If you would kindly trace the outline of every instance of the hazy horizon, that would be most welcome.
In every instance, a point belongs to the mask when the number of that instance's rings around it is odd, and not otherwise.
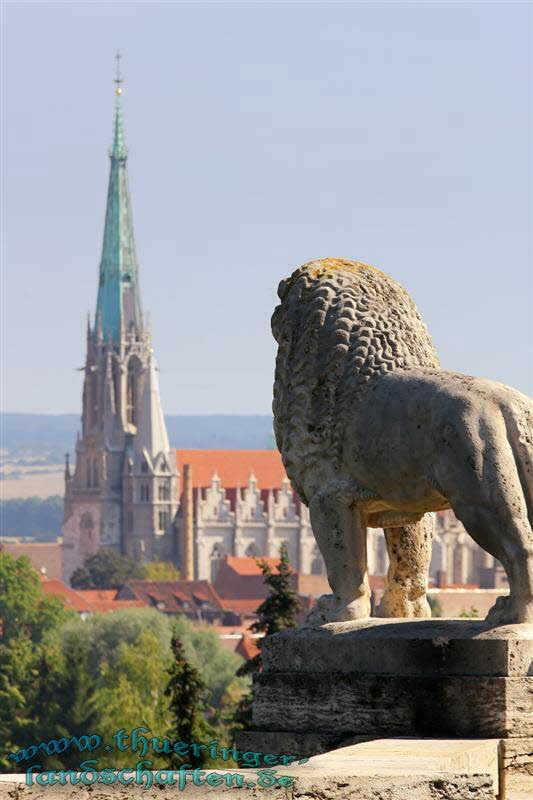
[[[143,305],[150,316],[166,415],[270,415],[275,349],[269,326],[279,280],[305,261],[326,256],[352,257],[378,266],[408,288],[432,334],[444,368],[494,379],[533,392],[533,284],[531,238],[531,6],[519,3],[32,3],[4,3],[3,50],[3,224],[2,407],[11,413],[80,414],[87,312],[94,314],[107,185],[113,109],[114,54],[118,46],[123,53],[125,131]]]

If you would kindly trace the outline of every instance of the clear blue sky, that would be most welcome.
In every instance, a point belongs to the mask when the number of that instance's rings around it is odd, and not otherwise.
[[[531,223],[531,6],[525,3],[79,3],[4,3],[3,109],[4,217],[2,349],[5,410],[49,413],[80,412],[86,313],[94,313],[112,130],[114,51],[121,47],[125,79],[124,108],[131,186],[144,308],[150,313],[166,413],[269,413],[275,350],[269,327],[278,281],[307,260],[331,255],[359,259],[382,268],[410,290],[434,338],[444,367],[497,379],[531,393],[533,381],[533,315]]]

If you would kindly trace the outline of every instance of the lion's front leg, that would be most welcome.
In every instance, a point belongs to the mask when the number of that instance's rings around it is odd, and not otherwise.
[[[337,490],[329,493],[322,492],[313,499],[310,505],[310,518],[314,534],[325,562],[328,578],[333,594],[322,596],[306,620],[312,624],[368,618],[370,614],[370,590],[367,575],[367,533],[366,526],[360,513],[352,504],[353,500]]]
[[[419,522],[401,527],[385,528],[385,534],[389,559],[389,566],[384,594],[376,613],[380,617],[428,618],[432,615],[426,596],[431,549],[435,520],[433,514],[426,514]]]

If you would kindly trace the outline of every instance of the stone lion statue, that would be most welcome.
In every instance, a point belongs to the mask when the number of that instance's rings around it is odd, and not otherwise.
[[[499,598],[486,619],[496,624],[533,622],[533,403],[523,394],[505,385],[441,369],[430,335],[407,291],[380,270],[356,261],[325,259],[304,264],[278,286],[279,301],[272,318],[272,332],[278,344],[273,401],[275,435],[289,479],[302,502],[308,506],[313,530],[325,563],[332,594],[321,597],[309,621],[316,623],[363,618],[370,616],[370,594],[367,576],[366,527],[383,527],[390,561],[384,596],[376,613],[386,617],[430,617],[426,594],[434,515],[428,512],[451,508],[475,541],[503,564],[509,580],[510,596]]]

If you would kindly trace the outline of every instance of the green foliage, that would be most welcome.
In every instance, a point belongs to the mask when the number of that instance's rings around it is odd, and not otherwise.
[[[0,740],[2,747],[0,754],[0,769],[12,769],[14,763],[7,761],[7,753],[31,742],[35,728],[34,708],[38,707],[43,675],[55,668],[52,664],[54,653],[47,655],[45,639],[56,628],[73,616],[57,598],[45,596],[38,576],[26,556],[15,559],[7,553],[0,551],[0,619],[2,626],[0,636]]]
[[[168,732],[171,722],[171,717],[164,691],[170,659],[170,650],[160,650],[158,636],[148,629],[141,632],[134,643],[121,642],[113,656],[113,667],[109,661],[103,663],[95,695],[94,705],[97,715],[97,727],[105,742],[111,740],[112,734],[122,727],[128,731],[138,726],[144,726],[156,736],[160,736]],[[166,758],[160,759],[150,756],[154,763],[163,766],[167,763]]]
[[[282,545],[280,549],[280,560],[277,566],[277,573],[273,573],[267,562],[258,562],[265,577],[265,583],[270,589],[268,596],[257,609],[258,620],[249,627],[253,632],[262,633],[267,636],[297,625],[297,616],[301,608],[298,597],[291,584],[291,570],[286,546]],[[251,727],[252,717],[252,693],[248,692],[240,700],[235,709],[232,731],[233,735],[240,730]],[[262,670],[262,663],[260,651],[256,656],[248,660],[238,669],[236,674],[241,677]],[[261,648],[261,639],[258,644]]]
[[[85,620],[64,608],[59,600],[44,596],[39,578],[25,558],[17,559],[0,552],[0,618],[5,622],[0,641],[0,771],[20,771],[22,766],[6,759],[7,754],[32,744],[56,738],[98,733],[108,742],[117,730],[144,726],[156,737],[178,737],[180,718],[177,709],[181,706],[184,726],[190,724],[190,736],[215,737],[222,741],[227,737],[235,706],[247,685],[247,680],[234,678],[241,658],[223,649],[215,633],[208,628],[195,628],[185,617],[172,620],[153,609],[135,609],[92,616]],[[49,756],[40,751],[38,761],[45,769],[78,768],[82,758],[75,749]],[[100,754],[100,766],[129,766],[133,755],[127,751],[112,764],[105,764],[105,753]],[[149,755],[156,767],[168,766],[169,755]],[[172,653],[171,642],[173,636],[180,641],[181,656]],[[181,690],[178,669],[184,670]],[[170,683],[170,694],[164,694]]]
[[[27,498],[17,498],[0,501],[0,536],[11,537],[32,537],[42,541],[53,541],[59,535],[63,518],[63,500],[58,494],[43,499],[35,496]]]
[[[458,617],[463,618],[479,618],[479,611],[473,606],[472,606],[468,609],[463,609]]]
[[[273,572],[266,561],[257,561],[265,577],[264,583],[269,587],[270,591],[267,597],[257,609],[258,620],[249,627],[253,632],[262,633],[267,636],[297,625],[297,616],[301,608],[298,597],[291,584],[292,573],[287,552],[286,546],[282,545],[280,549],[280,560],[277,566],[277,573]],[[249,660],[238,670],[237,674],[242,676],[253,672],[260,671],[262,667],[261,655],[259,652],[255,657]]]
[[[118,588],[131,579],[144,579],[146,572],[145,566],[124,555],[113,549],[100,549],[97,553],[87,558],[82,566],[75,571],[71,578],[71,586],[76,589],[107,589]]]
[[[442,608],[437,598],[431,595],[427,595],[427,598],[431,611],[432,618],[433,617],[439,618],[442,617]]]
[[[174,581],[180,579],[180,571],[170,562],[158,561],[154,561],[145,564],[145,579],[153,581]]]
[[[16,559],[5,551],[0,551],[0,619],[2,623],[2,630],[0,636],[0,643],[6,645],[23,634],[28,636],[32,643],[40,643],[47,632],[72,616],[72,612],[66,610],[62,602],[57,598],[44,595],[39,577],[26,556],[22,556]]]
[[[171,643],[173,661],[168,673],[170,677],[164,694],[169,698],[169,708],[172,719],[171,732],[171,737],[177,740],[185,742],[203,742],[212,737],[214,731],[208,723],[205,714],[207,695],[207,688],[198,670],[191,665],[185,657],[184,648],[178,636],[173,636]],[[183,763],[190,763],[194,766],[202,766],[205,762],[204,750],[197,756],[191,753],[184,757],[173,753],[170,759],[172,766],[178,766]]]
[[[195,627],[184,617],[177,617],[173,623],[173,631],[183,645],[185,656],[195,668],[199,670],[202,678],[208,689],[207,702],[210,707],[218,707],[225,693],[230,685],[234,680],[236,672],[242,662],[241,656],[223,649],[216,633],[208,627],[199,628]],[[244,688],[248,684],[244,681],[239,681],[238,685]]]

